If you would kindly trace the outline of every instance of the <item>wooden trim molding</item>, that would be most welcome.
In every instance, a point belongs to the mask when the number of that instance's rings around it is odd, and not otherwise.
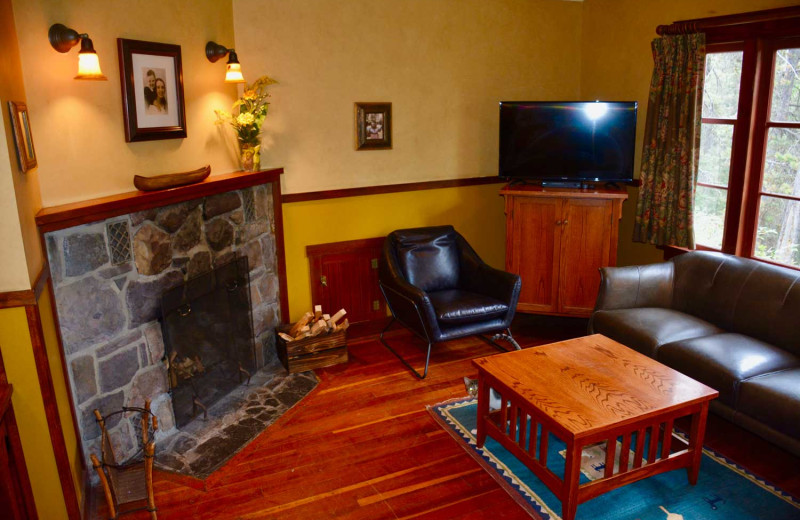
[[[50,279],[50,272],[49,265],[46,259],[35,281],[33,290],[36,298],[37,303],[42,293],[47,286]],[[46,254],[46,248],[45,251],[45,256]]]
[[[69,520],[77,520],[81,519],[80,508],[77,493],[72,476],[71,468],[60,420],[50,366],[47,355],[42,325],[38,305],[30,305],[25,307],[30,332],[33,351],[49,432],[68,516]]]
[[[710,44],[742,38],[755,36],[780,37],[796,34],[798,21],[800,17],[800,6],[790,6],[781,8],[696,19],[676,21],[668,25],[661,25],[656,28],[656,33],[662,36],[702,32],[706,34],[706,43]]]
[[[287,283],[283,218],[282,211],[282,205],[281,188],[279,180],[272,182],[273,209],[275,245],[276,250],[279,287],[279,301],[281,316],[281,320],[288,323],[289,317],[288,282]]]
[[[496,176],[487,176],[435,181],[382,185],[354,188],[309,192],[286,194],[281,197],[284,204],[290,203],[329,199],[404,192],[479,185],[505,183],[506,179]]]
[[[36,296],[34,290],[28,289],[28,290],[5,292],[0,293],[0,309],[5,308],[19,307],[36,304]]]
[[[257,185],[271,183],[277,184],[283,171],[283,167],[255,172],[234,172],[208,177],[204,182],[164,190],[147,192],[135,191],[41,209],[35,219],[41,233],[53,231],[153,208],[160,207],[228,191],[238,190]]]
[[[0,292],[0,309],[26,306],[31,305],[36,305],[39,297],[44,289],[49,278],[49,270],[46,261],[34,282],[34,288],[26,290],[5,292]]]
[[[681,34],[706,31],[710,29],[714,29],[739,25],[766,22],[800,16],[800,6],[791,6],[787,7],[704,18],[676,21],[668,25],[659,25],[656,30],[657,34],[662,35]]]

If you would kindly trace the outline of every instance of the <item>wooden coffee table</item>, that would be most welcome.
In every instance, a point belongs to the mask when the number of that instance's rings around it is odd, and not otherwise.
[[[474,360],[479,372],[477,446],[482,447],[488,434],[524,463],[562,501],[562,518],[573,520],[578,505],[608,491],[655,474],[686,467],[690,484],[695,485],[698,475],[709,402],[718,396],[717,391],[600,334]],[[606,457],[603,478],[579,485],[581,454],[584,447],[598,443],[606,444]],[[563,480],[547,467],[548,432],[566,443],[566,463]],[[691,416],[690,439],[676,451],[671,452],[673,425],[675,419]],[[501,408],[490,412],[489,405],[490,387],[501,395]],[[621,440],[619,468],[615,473],[615,456],[619,436]],[[652,440],[645,454],[645,439],[647,432]],[[537,424],[541,426],[537,451]]]

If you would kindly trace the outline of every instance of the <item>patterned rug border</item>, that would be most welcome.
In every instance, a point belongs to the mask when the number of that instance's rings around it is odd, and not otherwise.
[[[467,430],[450,414],[450,410],[476,404],[478,399],[470,397],[461,397],[426,406],[433,419],[451,435],[473,459],[477,461],[492,477],[531,517],[544,520],[557,520],[561,517],[547,506],[545,502],[523,482],[519,479],[486,447],[477,449],[475,436]],[[722,465],[768,492],[800,509],[800,497],[795,497],[763,478],[755,474],[724,455],[704,445],[702,452],[715,462]],[[676,431],[679,436],[688,441],[684,432]]]

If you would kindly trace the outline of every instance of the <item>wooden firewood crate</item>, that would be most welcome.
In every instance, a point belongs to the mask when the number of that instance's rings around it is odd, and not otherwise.
[[[313,337],[308,337],[288,342],[276,334],[277,348],[277,354],[283,365],[289,373],[303,372],[316,368],[320,368],[334,365],[348,361],[348,357],[346,341],[346,330],[341,330],[330,333],[323,333]],[[278,328],[278,332],[288,333],[291,327],[290,325],[284,325]]]

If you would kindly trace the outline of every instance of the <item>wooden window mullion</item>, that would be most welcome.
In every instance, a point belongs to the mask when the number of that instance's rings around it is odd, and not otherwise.
[[[742,205],[743,209],[739,225],[737,255],[752,258],[755,247],[761,187],[763,176],[763,168],[766,149],[766,129],[769,116],[769,102],[771,90],[771,81],[774,70],[774,45],[762,39],[757,39],[757,58],[756,69],[757,81],[753,90],[753,119],[748,144],[750,152],[746,171]]]

